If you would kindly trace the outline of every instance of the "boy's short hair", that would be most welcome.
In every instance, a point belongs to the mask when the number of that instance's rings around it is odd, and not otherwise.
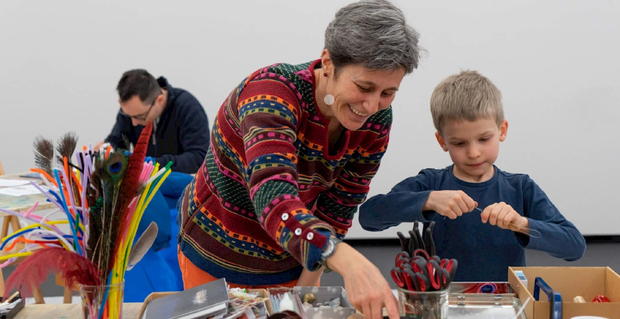
[[[454,120],[458,121],[463,120],[474,121],[481,118],[487,118],[494,119],[499,126],[504,119],[503,108],[501,98],[501,93],[497,87],[487,78],[475,71],[466,70],[454,75],[450,76],[437,85],[432,94],[430,103],[432,116],[435,128],[441,135],[443,125],[450,120]]]

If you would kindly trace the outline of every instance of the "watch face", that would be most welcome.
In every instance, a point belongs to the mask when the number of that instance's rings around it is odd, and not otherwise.
[[[321,255],[323,256],[327,256],[330,255],[334,248],[334,244],[330,237]]]

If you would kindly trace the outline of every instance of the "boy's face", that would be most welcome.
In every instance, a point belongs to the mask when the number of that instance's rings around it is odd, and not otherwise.
[[[467,120],[455,121],[448,121],[443,126],[443,134],[436,133],[436,137],[443,150],[449,153],[454,165],[455,163],[453,172],[457,178],[469,182],[483,182],[488,180],[493,177],[494,173],[493,165],[498,156],[499,150],[499,143],[504,141],[506,137],[508,126],[507,120],[503,120],[499,127],[493,119],[487,118],[482,118],[472,122]]]

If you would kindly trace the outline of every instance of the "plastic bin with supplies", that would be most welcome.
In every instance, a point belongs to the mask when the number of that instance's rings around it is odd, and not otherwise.
[[[351,304],[348,299],[346,292],[343,287],[337,286],[324,286],[320,287],[306,286],[297,286],[293,288],[299,299],[302,300],[302,305],[304,295],[311,293],[315,299],[315,303],[319,303],[323,304],[327,303],[331,300],[338,299],[341,307],[335,308],[328,307],[320,308],[311,308],[305,309],[305,317],[308,319],[320,318],[327,319],[346,319],[352,314],[356,312],[356,310]]]

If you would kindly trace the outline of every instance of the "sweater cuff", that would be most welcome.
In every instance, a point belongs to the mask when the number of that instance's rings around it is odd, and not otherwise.
[[[305,245],[309,248],[307,252],[307,260],[303,261],[302,265],[307,269],[311,271],[315,271],[319,269],[322,265],[320,261],[322,253],[325,247],[328,243],[328,239],[333,235],[335,236],[333,229],[329,227],[324,227],[325,225],[318,224],[314,230],[313,228],[314,233],[318,233],[320,236],[325,238],[324,244],[320,247],[313,245]]]
[[[285,250],[302,265],[309,270],[316,270],[319,266],[320,256],[330,236],[335,235],[335,231],[330,225],[311,214],[302,203],[297,196],[285,195],[272,202],[265,209],[260,219],[266,230],[280,245]],[[276,205],[273,209],[269,208],[274,204]]]

